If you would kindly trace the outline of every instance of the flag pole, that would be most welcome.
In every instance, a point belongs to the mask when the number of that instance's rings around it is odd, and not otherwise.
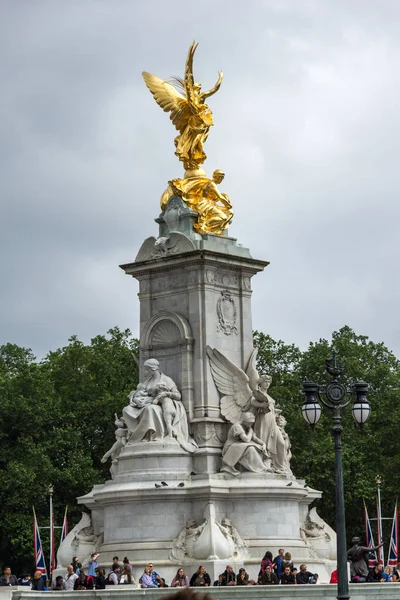
[[[377,517],[378,539],[378,545],[382,544],[382,526],[381,503],[381,496],[380,491],[381,479],[380,475],[377,475],[375,480],[377,485]],[[384,564],[384,550],[382,545],[378,550],[378,560],[380,564]]]
[[[364,508],[364,519],[366,534],[366,544],[369,549],[375,547],[370,521],[365,501],[363,498]],[[371,569],[371,567],[375,566],[377,558],[376,550],[373,552],[375,558],[368,558],[368,565]]]
[[[51,581],[52,573],[52,569],[54,565],[54,530],[53,525],[54,527],[53,510],[53,495],[54,489],[51,483],[48,488],[50,500],[49,504],[50,506],[50,520],[49,524],[50,534],[50,550],[49,573],[49,578]]]
[[[33,525],[33,529],[34,549],[34,555],[35,569],[36,571],[37,561],[37,544],[36,525],[37,521],[36,520],[36,516],[34,506],[32,506],[34,519]]]

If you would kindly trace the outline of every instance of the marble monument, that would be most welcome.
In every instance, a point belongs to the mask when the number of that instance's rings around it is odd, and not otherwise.
[[[296,563],[304,562],[324,580],[335,566],[334,533],[308,507],[322,494],[294,477],[290,467],[291,451],[283,414],[268,393],[271,377],[257,372],[252,333],[251,279],[266,268],[269,262],[256,259],[226,231],[233,215],[229,198],[218,190],[221,175],[208,179],[200,166],[205,160],[203,146],[212,123],[211,112],[205,103],[207,95],[193,79],[193,58],[197,45],[191,44],[187,61],[182,95],[171,84],[145,73],[144,80],[163,110],[171,112],[171,119],[180,133],[175,140],[176,154],[186,169],[183,179],[171,180],[161,198],[161,213],[156,220],[159,235],[145,239],[134,261],[122,265],[123,272],[139,281],[140,327],[140,384],[130,394],[120,416],[116,415],[115,442],[101,460],[110,462],[110,479],[77,500],[90,511],[90,523],[85,522],[86,534],[93,537],[90,551],[101,551],[100,564],[109,565],[114,555],[127,556],[139,571],[151,560],[168,582],[182,564],[188,574],[197,570],[200,561],[215,580],[229,561],[236,571],[244,564],[251,577],[257,577],[259,562],[267,549],[275,553],[281,546],[291,553]],[[59,551],[60,565],[70,560],[68,552],[83,543],[75,529],[73,538],[65,540]],[[316,526],[320,535],[312,536]],[[221,85],[221,73],[215,90]]]

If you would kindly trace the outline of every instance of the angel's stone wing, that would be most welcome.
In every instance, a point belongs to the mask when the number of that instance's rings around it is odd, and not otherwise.
[[[217,350],[207,346],[206,350],[208,357],[213,378],[216,386],[221,396],[221,412],[224,417],[231,422],[235,423],[241,420],[242,413],[249,409],[252,391],[249,385],[249,379],[242,369],[238,367]]]
[[[258,350],[257,348],[253,349],[253,350],[248,362],[246,370],[246,374],[249,379],[249,383],[250,387],[253,391],[257,389],[258,384],[259,380],[259,375],[256,366],[256,362]]]
[[[185,128],[192,113],[188,102],[185,97],[181,94],[169,83],[147,72],[143,72],[142,75],[147,87],[149,88],[159,106],[166,112],[170,112],[170,118],[178,131],[180,131]]]

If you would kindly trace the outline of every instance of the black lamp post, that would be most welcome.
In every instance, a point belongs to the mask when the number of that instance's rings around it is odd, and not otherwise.
[[[352,414],[357,424],[362,428],[370,414],[370,407],[367,397],[368,385],[363,381],[357,382],[350,386],[346,386],[339,382],[339,378],[343,371],[343,366],[339,364],[335,352],[332,358],[326,360],[326,369],[333,378],[332,382],[327,385],[320,385],[307,380],[302,386],[306,397],[301,411],[305,420],[313,429],[321,416],[321,409],[320,402],[333,413],[333,424],[332,431],[334,439],[335,451],[336,506],[337,559],[338,571],[338,600],[350,600],[347,570],[347,556],[344,496],[342,461],[342,446],[341,435],[342,431],[341,416],[341,410],[353,401]]]

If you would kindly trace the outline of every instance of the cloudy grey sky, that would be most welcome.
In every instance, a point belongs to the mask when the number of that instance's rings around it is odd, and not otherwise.
[[[2,87],[0,102],[0,240],[1,246],[0,343],[14,342],[31,348],[39,356],[66,343],[69,336],[75,333],[85,341],[115,325],[137,332],[138,318],[137,282],[125,276],[117,265],[133,260],[143,239],[157,232],[153,219],[159,214],[159,198],[168,179],[181,176],[181,167],[173,152],[174,127],[156,104],[141,79],[142,69],[163,77],[182,75],[188,46],[194,38],[200,42],[195,62],[196,78],[210,88],[220,68],[225,76],[220,92],[209,101],[216,122],[206,146],[208,172],[221,167],[227,174],[222,188],[232,199],[236,215],[229,233],[250,248],[254,257],[271,261],[271,265],[254,279],[253,327],[302,347],[346,324],[377,341],[383,341],[400,356],[399,204],[400,106],[400,3],[395,0],[229,0],[169,0],[4,0],[0,5],[0,64]]]

